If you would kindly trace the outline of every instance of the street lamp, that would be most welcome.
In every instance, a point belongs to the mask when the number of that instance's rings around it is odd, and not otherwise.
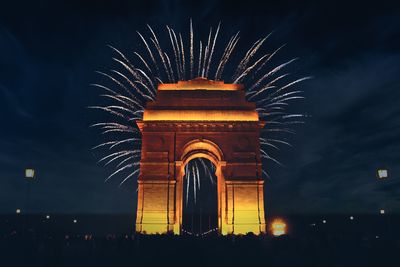
[[[386,169],[378,169],[377,171],[377,175],[378,179],[387,179],[388,177],[388,170]]]
[[[20,214],[21,212],[21,210],[20,209],[16,209],[16,214]]]
[[[25,177],[28,183],[27,185],[26,198],[26,202],[25,207],[27,216],[26,214],[25,219],[25,225],[28,225],[29,227],[29,216],[28,218],[30,200],[31,188],[31,181],[33,181],[35,177],[35,170],[32,168],[26,168],[25,171]]]

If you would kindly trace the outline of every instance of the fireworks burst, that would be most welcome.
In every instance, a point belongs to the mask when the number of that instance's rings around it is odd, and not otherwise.
[[[282,134],[295,132],[289,127],[294,124],[303,123],[304,114],[292,114],[287,110],[290,103],[295,100],[304,99],[303,91],[296,89],[296,85],[311,77],[303,77],[295,79],[290,79],[290,74],[282,71],[298,58],[291,59],[278,65],[271,66],[272,59],[284,46],[266,53],[259,53],[270,35],[256,41],[245,53],[233,71],[226,71],[226,66],[232,61],[233,55],[240,56],[236,48],[240,38],[238,31],[223,45],[217,42],[221,27],[220,23],[215,30],[211,27],[206,41],[196,40],[193,28],[192,21],[190,21],[188,38],[166,25],[166,32],[168,44],[162,46],[154,30],[147,24],[148,34],[137,32],[138,36],[144,47],[144,51],[135,51],[130,59],[115,47],[109,46],[115,53],[114,59],[119,69],[112,69],[107,72],[96,72],[108,81],[103,84],[91,84],[104,92],[100,95],[110,101],[105,106],[91,106],[90,108],[102,110],[108,114],[106,121],[93,124],[92,127],[100,128],[103,134],[110,138],[105,142],[98,145],[92,149],[102,149],[106,155],[98,161],[108,165],[114,165],[116,170],[106,177],[106,181],[114,176],[124,173],[120,186],[129,179],[137,176],[139,172],[139,166],[141,142],[140,131],[133,121],[142,119],[146,102],[155,100],[158,84],[165,82],[169,83],[201,77],[228,83],[245,84],[247,101],[255,102],[260,119],[266,121],[266,126],[261,132],[260,142],[261,146],[261,156],[276,163],[282,165],[272,154],[271,150],[278,150],[280,145],[291,145],[282,138]],[[193,186],[193,194],[196,199],[196,191],[200,189],[199,168],[203,168],[212,180],[213,165],[200,160],[185,166],[187,184],[187,195],[191,186]],[[267,172],[263,169],[263,174],[268,176]]]

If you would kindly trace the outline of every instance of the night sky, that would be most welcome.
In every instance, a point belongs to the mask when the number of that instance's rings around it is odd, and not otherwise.
[[[282,61],[295,57],[300,58],[292,68],[299,73],[315,77],[301,85],[307,99],[298,104],[298,108],[311,116],[305,125],[296,128],[298,134],[289,138],[294,147],[281,149],[277,155],[286,167],[280,167],[268,162],[267,168],[271,176],[266,182],[266,214],[355,213],[376,213],[384,206],[389,212],[400,213],[400,7],[378,1],[371,5],[363,3],[303,3],[282,1],[278,4],[243,1],[156,1],[147,0],[139,3],[122,3],[94,1],[90,4],[61,4],[31,1],[2,3],[0,13],[0,213],[14,213],[15,209],[24,207],[27,185],[24,179],[24,169],[29,166],[37,170],[37,178],[32,185],[30,211],[35,212],[68,213],[133,213],[136,206],[135,181],[131,181],[118,188],[119,179],[103,182],[111,170],[97,164],[98,156],[89,149],[100,142],[99,132],[88,126],[98,120],[99,114],[85,107],[99,103],[99,90],[88,85],[101,79],[94,70],[109,70],[113,65],[112,52],[106,45],[111,44],[127,54],[137,50],[139,40],[135,31],[145,31],[147,23],[162,31],[167,23],[179,31],[187,32],[191,16],[197,33],[206,36],[210,27],[222,22],[221,38],[225,40],[237,30],[241,31],[240,47],[246,48],[259,38],[275,31],[268,44],[273,47],[288,44],[278,58]],[[380,167],[389,168],[390,179],[383,181],[376,180],[376,169]]]

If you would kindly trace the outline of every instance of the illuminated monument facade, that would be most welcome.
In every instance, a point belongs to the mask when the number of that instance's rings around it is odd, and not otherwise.
[[[266,231],[265,221],[262,170],[260,155],[259,133],[264,124],[259,119],[255,104],[246,101],[243,86],[198,78],[190,81],[181,81],[175,84],[160,84],[155,102],[148,102],[142,120],[137,122],[142,134],[142,150],[138,183],[138,200],[136,224],[136,231],[149,234],[170,232],[180,235],[182,227],[183,191],[185,166],[190,160],[200,157],[209,159],[216,167],[218,202],[218,228],[220,234],[245,234],[249,232],[260,234]]]

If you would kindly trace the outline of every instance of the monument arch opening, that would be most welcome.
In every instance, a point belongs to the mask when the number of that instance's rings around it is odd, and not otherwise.
[[[218,197],[217,186],[218,178],[216,174],[216,169],[215,164],[208,159],[201,157],[196,157],[187,162],[184,167],[184,175],[182,181],[183,196],[182,207],[182,219],[181,234],[197,235],[212,234],[218,233]]]
[[[215,174],[217,178],[217,197],[218,233],[223,234],[244,234],[251,232],[258,234],[265,233],[264,196],[259,142],[260,130],[264,124],[259,119],[255,104],[246,101],[243,86],[236,84],[229,84],[199,78],[189,81],[180,81],[176,84],[159,84],[156,100],[147,103],[142,121],[136,121],[142,134],[142,150],[138,183],[138,199],[136,231],[143,233],[164,233],[171,232],[179,235],[182,231],[182,208],[184,200],[183,180],[186,165],[192,160],[198,158],[204,158],[215,164]]]

